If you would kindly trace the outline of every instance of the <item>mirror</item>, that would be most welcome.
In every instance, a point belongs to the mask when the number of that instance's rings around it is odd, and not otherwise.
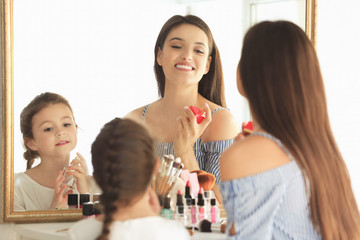
[[[26,162],[22,158],[22,138],[20,134],[19,117],[21,111],[36,95],[46,91],[56,92],[68,99],[73,109],[78,126],[78,144],[74,152],[78,151],[87,159],[90,171],[90,145],[105,122],[117,116],[123,116],[132,109],[142,106],[157,99],[157,90],[153,69],[153,48],[158,32],[167,19],[176,14],[184,15],[188,13],[200,16],[210,27],[220,51],[223,65],[227,104],[240,123],[249,118],[246,102],[237,93],[235,79],[235,71],[241,48],[242,37],[247,28],[258,21],[266,19],[272,20],[289,17],[280,15],[287,12],[279,4],[289,5],[295,12],[291,17],[298,16],[296,21],[306,32],[313,43],[315,44],[316,0],[171,0],[155,0],[151,1],[141,0],[124,2],[115,0],[100,2],[93,0],[59,1],[37,0],[1,0],[1,6],[1,168],[1,185],[3,190],[1,194],[1,214],[3,222],[27,222],[72,221],[82,218],[79,210],[39,211],[15,212],[13,208],[13,186],[14,172],[25,171]],[[269,15],[269,7],[277,9]]]

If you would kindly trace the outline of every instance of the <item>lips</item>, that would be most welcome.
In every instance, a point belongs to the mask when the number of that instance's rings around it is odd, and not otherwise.
[[[65,140],[63,140],[59,142],[55,145],[57,146],[61,146],[69,143],[69,141]]]
[[[195,69],[195,68],[188,64],[176,64],[175,66],[177,69],[190,71]]]

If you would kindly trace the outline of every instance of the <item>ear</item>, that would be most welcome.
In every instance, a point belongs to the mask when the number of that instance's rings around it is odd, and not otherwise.
[[[208,73],[209,72],[212,59],[212,58],[213,57],[209,56],[207,61],[206,68],[204,74],[204,75]]]
[[[31,150],[36,151],[39,149],[37,147],[34,139],[26,138],[24,140],[26,146],[30,148]]]
[[[157,61],[158,65],[162,66],[162,55],[163,57],[162,53],[162,49],[161,51],[160,47],[158,47],[157,57]]]

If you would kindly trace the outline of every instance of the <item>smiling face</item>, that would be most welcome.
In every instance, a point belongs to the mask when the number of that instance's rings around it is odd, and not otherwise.
[[[157,59],[158,64],[162,67],[165,75],[166,81],[171,81],[175,83],[189,84],[198,83],[201,79],[209,70],[211,59],[209,55],[209,47],[207,35],[199,28],[190,24],[181,24],[170,31],[165,40],[163,48],[158,52]]]
[[[77,130],[73,115],[69,107],[61,103],[53,104],[46,107],[33,116],[32,121],[32,125],[33,139],[28,139],[25,144],[31,149],[38,152],[41,158],[56,157],[61,157],[69,155],[70,153],[75,147],[77,143]]]

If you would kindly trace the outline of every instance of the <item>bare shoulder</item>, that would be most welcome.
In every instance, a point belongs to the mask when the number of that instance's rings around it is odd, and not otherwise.
[[[212,114],[212,120],[202,136],[204,140],[209,141],[214,141],[231,139],[235,137],[239,132],[240,131],[239,126],[236,120],[230,111],[226,109],[220,109],[218,110]],[[212,108],[212,110],[213,110],[217,108]]]
[[[242,140],[236,142],[223,153],[220,159],[220,167],[221,177],[223,181],[240,178],[257,174],[280,166],[289,163],[290,160],[286,153],[272,140],[259,136],[250,136]]]
[[[143,106],[133,110],[125,115],[124,118],[133,120],[137,122],[141,122],[142,118],[142,115],[146,106]]]

